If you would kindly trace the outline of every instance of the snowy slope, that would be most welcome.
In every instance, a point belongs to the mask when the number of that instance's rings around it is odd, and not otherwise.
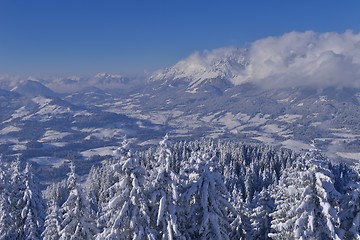
[[[58,95],[50,89],[45,86],[39,82],[37,81],[32,80],[28,80],[21,83],[11,90],[13,92],[15,92],[21,94],[25,96],[36,97],[34,96],[54,97],[55,97]]]
[[[16,93],[2,89],[0,89],[0,99],[3,98],[7,98],[16,97],[17,95]]]

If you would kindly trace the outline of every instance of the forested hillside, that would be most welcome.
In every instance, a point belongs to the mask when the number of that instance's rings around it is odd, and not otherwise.
[[[1,162],[0,181],[0,239],[254,239],[359,239],[360,221],[360,179],[358,166],[333,165],[318,150],[313,149],[305,153],[295,153],[285,149],[278,149],[263,145],[250,145],[225,141],[203,140],[199,141],[170,143],[166,135],[158,146],[143,150],[137,150],[125,138],[122,145],[114,153],[114,157],[103,162],[101,166],[93,167],[85,179],[77,175],[75,166],[71,162],[67,179],[50,185],[42,193],[28,163],[25,167],[20,161]]]

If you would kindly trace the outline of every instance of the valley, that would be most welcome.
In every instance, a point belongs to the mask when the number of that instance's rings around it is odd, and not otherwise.
[[[128,78],[122,75],[101,73],[89,78],[75,76],[55,79],[33,79],[14,82],[2,80],[0,95],[1,102],[0,119],[0,147],[3,159],[12,159],[17,156],[40,167],[50,168],[54,166],[56,171],[61,171],[61,163],[71,160],[78,162],[88,162],[85,173],[92,164],[97,164],[109,157],[125,135],[140,148],[156,144],[167,132],[172,140],[194,140],[203,138],[231,140],[248,144],[262,144],[285,148],[300,152],[315,146],[335,162],[345,161],[351,163],[359,161],[360,131],[360,88],[348,86],[285,85],[277,86],[277,80],[270,86],[257,80],[249,81],[245,75],[253,68],[248,50],[233,48],[226,48],[205,52],[201,55],[192,55],[165,69],[159,70],[143,79]]]
[[[209,86],[198,85],[196,93],[187,91],[188,87],[185,83],[176,87],[170,85],[166,82],[151,82],[140,88],[131,89],[125,95],[119,88],[120,95],[115,91],[107,91],[93,88],[70,93],[55,93],[39,81],[25,81],[20,87],[13,90],[2,90],[2,102],[5,107],[1,109],[0,146],[4,159],[11,159],[18,155],[23,159],[43,168],[53,167],[54,171],[61,171],[62,163],[71,160],[78,162],[86,161],[91,164],[96,164],[112,155],[113,151],[125,135],[140,147],[155,144],[168,132],[172,140],[193,140],[201,138],[224,139],[239,141],[249,144],[263,144],[290,149],[299,152],[309,149],[313,144],[334,161],[359,161],[359,144],[360,130],[356,119],[360,118],[359,89],[339,89],[333,88],[317,89],[306,87],[275,89],[264,89],[252,84],[245,84],[229,87],[221,91],[216,84],[211,86],[218,91],[209,91]],[[351,91],[352,95],[346,93]]]

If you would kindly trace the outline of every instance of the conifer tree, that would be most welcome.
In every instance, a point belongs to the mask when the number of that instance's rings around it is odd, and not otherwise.
[[[341,239],[342,232],[339,228],[340,223],[337,209],[340,196],[334,187],[334,178],[329,169],[328,163],[318,151],[313,151],[297,161],[296,166],[289,173],[283,175],[275,193],[276,203],[277,206],[275,212],[271,214],[272,219],[272,232],[268,236],[274,239],[294,238],[299,239],[306,239],[310,238],[319,239]]]
[[[252,229],[250,239],[269,239],[268,235],[271,229],[271,220],[270,214],[274,211],[275,207],[274,201],[266,189],[263,189],[260,193],[256,193],[253,201],[253,205],[251,217],[251,227]]]
[[[63,204],[60,209],[62,216],[61,229],[59,235],[61,240],[84,239],[93,239],[96,233],[96,229],[95,224],[90,215],[88,209],[86,202],[82,194],[82,190],[77,181],[77,177],[75,173],[75,166],[71,161],[70,168],[70,173],[68,174],[67,185],[70,193],[67,199]]]
[[[342,229],[344,230],[344,239],[360,239],[360,174],[359,176],[360,170],[360,164],[356,164],[351,168],[344,168],[347,170],[345,174],[347,174],[349,178],[344,187],[345,189],[343,197],[341,203],[341,209],[340,216]]]
[[[44,203],[42,198],[40,189],[38,187],[38,183],[34,181],[34,177],[32,173],[30,168],[31,168],[29,164],[27,164],[23,174],[23,180],[25,184],[25,188],[22,200],[23,201],[22,205],[23,205],[21,216],[23,220],[24,238],[27,239],[40,239],[43,231],[43,227],[45,215],[44,210]]]
[[[156,220],[154,224],[157,229],[161,239],[171,239],[180,238],[181,234],[178,229],[177,215],[178,207],[178,182],[179,180],[177,174],[172,169],[171,161],[172,159],[172,153],[169,146],[168,140],[168,136],[167,134],[159,144],[160,145],[155,157],[156,167],[153,172],[154,176],[152,177],[153,181],[151,184],[150,193],[151,193],[150,200],[152,202],[152,206],[154,210],[151,217]]]
[[[7,174],[3,171],[2,167],[3,167],[1,163],[0,168],[0,239],[5,239],[10,237],[12,233],[11,231],[12,221],[11,217],[9,197],[10,197],[9,193],[10,185]]]
[[[230,224],[232,220],[228,218],[231,212],[236,216],[236,212],[232,205],[228,202],[229,195],[220,174],[216,171],[217,157],[210,154],[205,154],[200,158],[196,159],[199,176],[196,180],[189,184],[188,189],[184,194],[186,204],[185,209],[187,209],[187,216],[186,227],[188,228],[186,237],[190,239],[198,238],[203,239],[229,239],[229,237],[231,230]]]
[[[60,216],[59,210],[57,204],[55,200],[51,200],[48,202],[48,206],[47,213],[44,225],[44,230],[41,236],[45,240],[57,240],[60,238],[59,234],[61,226],[60,225],[60,219],[59,214]]]
[[[119,179],[110,189],[112,197],[109,202],[102,217],[106,224],[105,228],[97,237],[97,239],[155,239],[154,233],[150,227],[150,220],[147,199],[144,190],[145,172],[144,168],[140,166],[138,157],[129,148],[128,142],[124,139],[122,146],[117,150],[118,162],[114,163],[113,167],[116,175]]]
[[[13,239],[23,239],[23,229],[21,213],[23,200],[22,199],[24,191],[24,184],[22,178],[19,159],[17,159],[11,163],[10,166],[9,192],[8,196],[9,208],[8,208],[11,225],[10,225],[8,230],[9,234],[6,238]]]
[[[236,215],[234,220],[231,223],[231,230],[230,239],[251,239],[247,237],[250,236],[252,231],[251,220],[249,216],[250,216],[248,204],[244,202],[239,190],[235,188],[232,193],[232,198],[231,196],[232,201],[232,205],[235,206],[236,211]]]

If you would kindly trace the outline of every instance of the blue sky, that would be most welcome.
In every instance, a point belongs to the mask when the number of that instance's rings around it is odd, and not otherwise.
[[[0,74],[41,75],[93,74],[99,72],[122,73],[131,75],[166,67],[171,65],[195,51],[200,51],[228,46],[245,47],[255,40],[269,36],[276,36],[287,32],[312,30],[318,32],[343,32],[348,29],[360,32],[360,1],[353,0],[345,1],[290,1],[274,0],[232,1],[172,0],[163,1],[91,0],[0,0]]]

